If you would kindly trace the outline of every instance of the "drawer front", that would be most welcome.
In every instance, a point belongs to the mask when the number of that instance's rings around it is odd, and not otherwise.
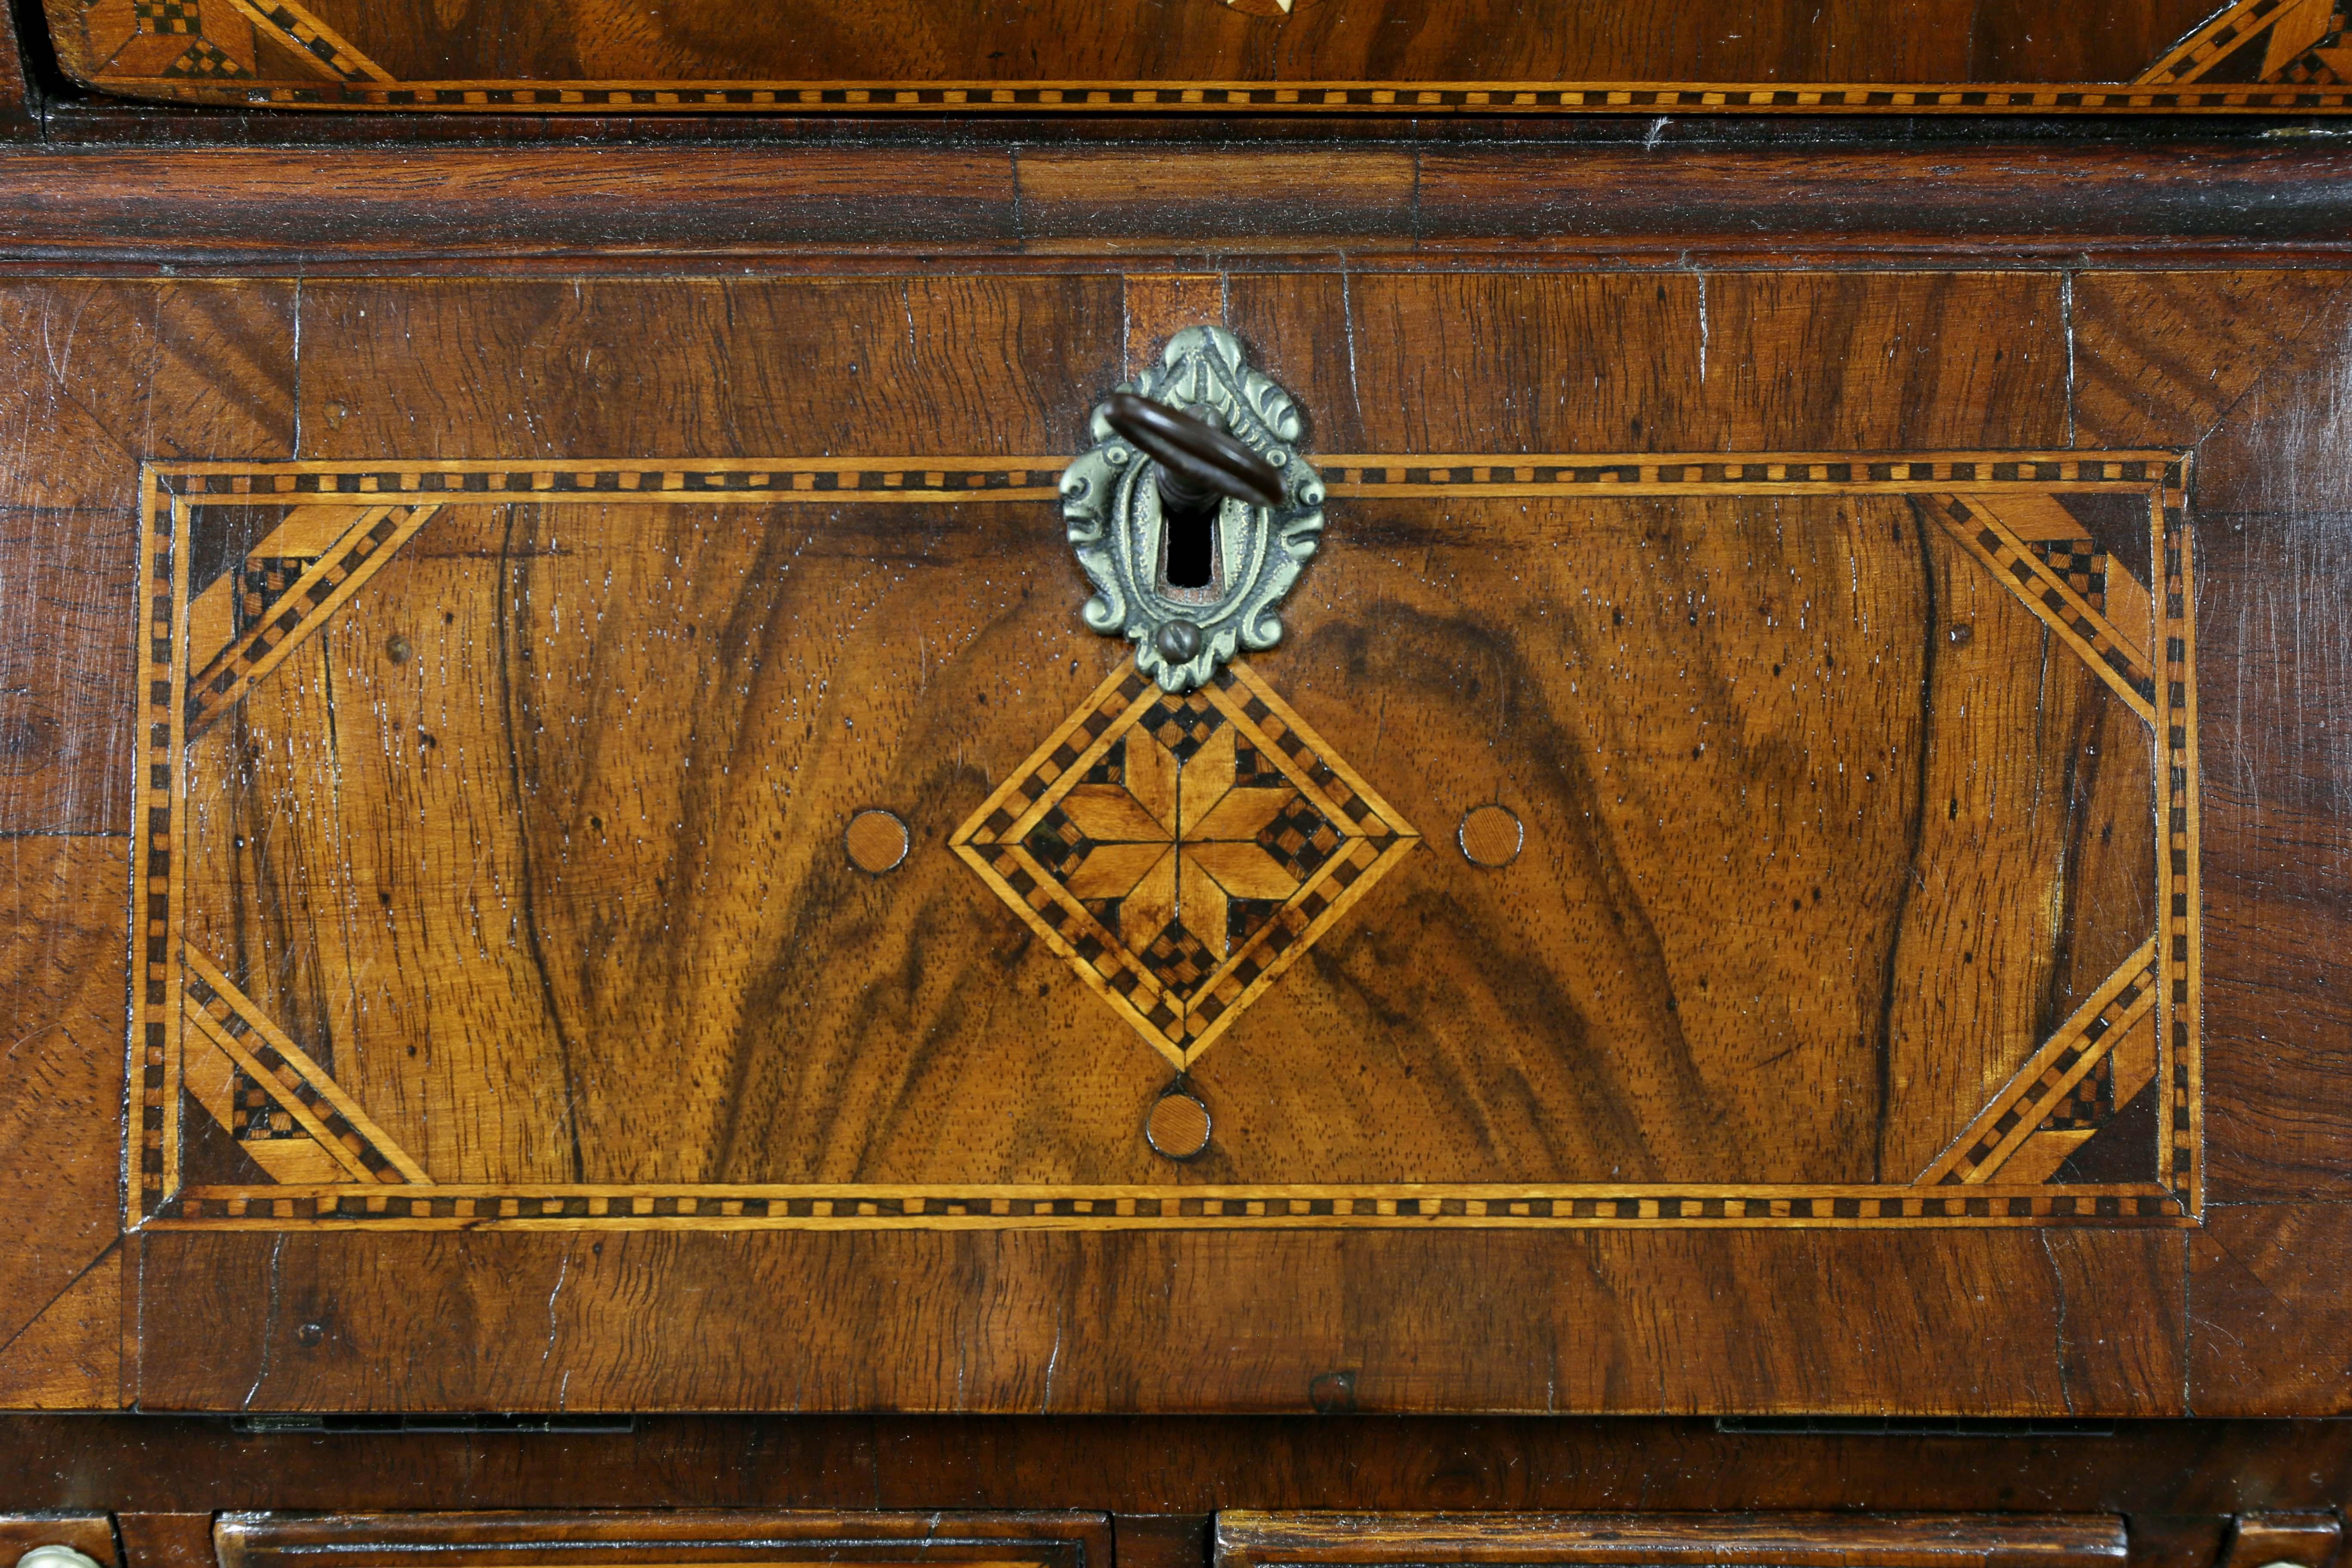
[[[1448,1564],[1605,1564],[1660,1568],[1667,1564],[1752,1564],[1775,1568],[2119,1568],[2128,1554],[2123,1520],[2101,1515],[1625,1514],[1622,1515],[1383,1513],[1378,1514],[1227,1512],[1217,1521],[1216,1568],[1267,1568],[1273,1564],[1318,1563],[1360,1568]]]
[[[1112,1554],[1108,1515],[1085,1512],[771,1513],[687,1510],[652,1512],[225,1514],[214,1531],[221,1568],[383,1568],[428,1563],[450,1568],[684,1568],[689,1564],[871,1564],[882,1568],[926,1568],[939,1564],[986,1564],[992,1568],[1108,1568]]]
[[[2333,1058],[2256,1000],[2282,954],[2327,951],[2325,900],[2252,920],[2245,880],[2306,887],[2281,835],[2332,833],[2326,660],[2254,641],[2330,525],[2309,410],[2327,406],[2334,279],[2292,274],[1053,273],[981,269],[905,278],[18,280],[5,290],[22,383],[50,400],[12,470],[6,557],[32,595],[10,824],[40,859],[19,881],[57,1068],[86,1084],[57,1234],[89,1232],[127,1161],[131,1258],[52,1284],[57,1385],[191,1407],[1690,1408],[2163,1414],[2186,1398],[2183,1231],[2252,1222],[2212,1196],[2277,1194],[2264,1118],[2310,1104]],[[1120,384],[1218,415],[1282,479],[1278,505],[1217,512],[1202,585],[1168,574],[1181,509],[1097,408]],[[129,1120],[100,1074],[94,1039],[126,1047]],[[2239,914],[2211,925],[2217,852]],[[2263,310],[2261,342],[2212,325]],[[75,322],[80,360],[37,353]]]

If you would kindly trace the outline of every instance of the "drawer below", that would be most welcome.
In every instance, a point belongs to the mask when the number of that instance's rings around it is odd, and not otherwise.
[[[1507,1563],[1510,1564],[1769,1565],[1777,1568],[1933,1568],[1946,1563],[1980,1568],[2082,1568],[2124,1563],[2127,1552],[2124,1521],[2114,1515],[1843,1515],[1819,1513],[1513,1514],[1233,1512],[1219,1517],[1215,1568],[1265,1568],[1277,1563],[1362,1565]]]
[[[1107,1568],[1112,1558],[1109,1517],[1097,1512],[856,1513],[685,1510],[681,1511],[373,1513],[301,1515],[262,1512],[225,1514],[215,1527],[220,1568],[601,1568],[636,1563],[684,1568],[690,1564],[763,1565],[856,1563],[903,1568],[947,1564],[985,1564],[989,1568]]]

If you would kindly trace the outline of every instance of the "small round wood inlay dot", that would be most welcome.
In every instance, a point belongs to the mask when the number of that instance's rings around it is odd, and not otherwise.
[[[845,835],[845,850],[852,864],[860,869],[877,876],[896,868],[906,859],[911,844],[907,824],[894,813],[877,807],[856,812],[847,826]]]
[[[1457,842],[1465,858],[1476,865],[1492,868],[1508,866],[1517,858],[1524,845],[1524,827],[1520,818],[1509,809],[1495,803],[1475,806],[1463,815],[1457,831]]]
[[[1146,1142],[1155,1152],[1171,1160],[1184,1161],[1197,1156],[1208,1147],[1213,1124],[1206,1104],[1188,1091],[1172,1089],[1160,1096],[1148,1112],[1145,1128]]]

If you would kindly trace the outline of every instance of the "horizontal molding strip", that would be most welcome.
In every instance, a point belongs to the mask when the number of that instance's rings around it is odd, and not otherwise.
[[[2335,138],[2061,146],[2043,141],[1873,151],[1678,145],[1669,151],[1517,132],[1495,142],[1279,139],[1254,145],[1016,139],[1012,121],[940,144],[385,147],[394,129],[377,117],[371,143],[351,146],[53,148],[0,153],[0,265],[220,268],[246,278],[272,266],[383,275],[550,268],[573,272],[935,271],[945,260],[968,270],[1123,271],[1141,258],[1182,269],[1488,269],[1538,257],[1553,268],[1633,270],[1776,267],[2193,265],[2352,260],[2352,150]],[[340,125],[316,115],[289,126],[323,137]],[[1289,188],[1315,189],[1312,204],[1279,198]],[[187,136],[214,134],[200,117]]]

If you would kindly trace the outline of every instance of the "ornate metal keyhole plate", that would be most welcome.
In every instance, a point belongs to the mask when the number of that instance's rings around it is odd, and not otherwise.
[[[1283,636],[1278,606],[1319,544],[1325,489],[1320,476],[1295,450],[1305,426],[1296,401],[1274,380],[1249,365],[1239,340],[1223,329],[1202,325],[1179,331],[1166,345],[1160,363],[1117,390],[1180,408],[1204,406],[1221,416],[1227,432],[1271,464],[1281,479],[1282,503],[1269,508],[1226,497],[1215,515],[1207,586],[1171,585],[1166,570],[1170,530],[1151,458],[1114,430],[1101,408],[1091,421],[1096,445],[1066,469],[1060,487],[1069,540],[1096,592],[1082,610],[1089,627],[1136,642],[1138,666],[1170,692],[1196,689],[1238,652],[1271,649]]]

